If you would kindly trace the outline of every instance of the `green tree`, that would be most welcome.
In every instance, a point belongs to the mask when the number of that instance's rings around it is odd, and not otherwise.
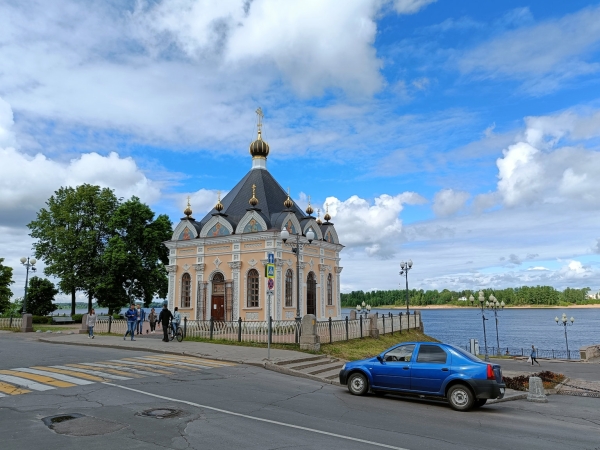
[[[27,294],[27,303],[26,307],[28,312],[34,315],[46,315],[57,309],[56,305],[53,303],[54,297],[60,292],[56,288],[53,283],[46,279],[35,276],[30,279]]]
[[[29,224],[30,234],[36,240],[34,244],[35,256],[44,260],[45,266],[44,273],[60,278],[59,287],[62,292],[71,295],[71,314],[75,313],[75,298],[77,290],[88,294],[88,307],[91,308],[92,299],[102,273],[102,255],[111,232],[109,220],[119,205],[119,201],[111,189],[85,184],[75,188],[62,186],[46,203],[48,208],[42,208],[37,214],[37,218]]]
[[[113,215],[109,225],[115,232],[109,240],[103,256],[104,276],[98,288],[98,303],[112,311],[135,299],[142,300],[147,307],[155,297],[165,298],[168,290],[168,279],[165,266],[168,262],[168,250],[162,242],[170,239],[172,232],[172,223],[166,215],[160,215],[154,219],[154,212],[136,197],[121,204]]]
[[[12,292],[9,286],[14,283],[12,276],[13,268],[3,265],[4,258],[0,258],[0,314],[5,312],[10,309],[10,299],[12,296]]]

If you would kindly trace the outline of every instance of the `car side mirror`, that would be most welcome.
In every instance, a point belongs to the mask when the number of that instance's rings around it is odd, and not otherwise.
[[[381,355],[377,355],[377,357],[376,357],[379,362],[382,363],[383,363],[383,359]]]

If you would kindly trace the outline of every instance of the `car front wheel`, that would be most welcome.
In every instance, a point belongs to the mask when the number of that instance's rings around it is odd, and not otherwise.
[[[454,410],[461,411],[466,411],[470,410],[474,406],[475,398],[471,390],[466,386],[462,384],[458,384],[453,386],[449,389],[447,397],[450,405]]]
[[[366,378],[363,374],[359,373],[354,373],[349,377],[347,385],[349,392],[354,395],[365,395],[368,390],[368,382]]]

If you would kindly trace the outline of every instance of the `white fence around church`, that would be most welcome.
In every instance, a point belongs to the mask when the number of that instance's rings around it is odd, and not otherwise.
[[[20,330],[22,325],[22,317],[13,317],[11,318],[0,318],[0,329],[9,330]]]

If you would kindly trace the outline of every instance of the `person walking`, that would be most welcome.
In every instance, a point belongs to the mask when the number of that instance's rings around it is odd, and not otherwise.
[[[130,304],[130,309],[126,311],[125,316],[127,320],[127,330],[125,334],[123,339],[125,340],[128,333],[131,337],[131,341],[135,341],[134,337],[135,329],[137,322],[137,315],[134,304]]]
[[[137,305],[136,314],[136,334],[139,334],[138,335],[143,333],[143,324],[146,318],[146,314],[144,310],[145,309],[142,309],[140,304]]]
[[[163,342],[169,342],[168,336],[169,324],[173,317],[172,313],[168,310],[167,303],[165,302],[161,311],[158,319],[159,325],[162,325],[164,337],[163,338]]]
[[[148,316],[148,320],[150,325],[150,331],[153,335],[155,333],[156,323],[158,319],[158,317],[156,313],[154,308],[151,308],[151,311]]]
[[[532,366],[533,366],[535,361],[540,367],[541,365],[537,360],[537,351],[534,346],[533,344],[530,356]]]
[[[87,319],[86,324],[88,328],[88,338],[94,339],[94,335],[93,331],[96,321],[97,315],[96,317],[95,310],[92,308],[90,312],[87,316]]]
[[[174,310],[172,323],[173,333],[175,337],[177,333],[177,329],[180,325],[181,321],[181,316],[179,312],[178,311],[178,307],[175,307]]]

